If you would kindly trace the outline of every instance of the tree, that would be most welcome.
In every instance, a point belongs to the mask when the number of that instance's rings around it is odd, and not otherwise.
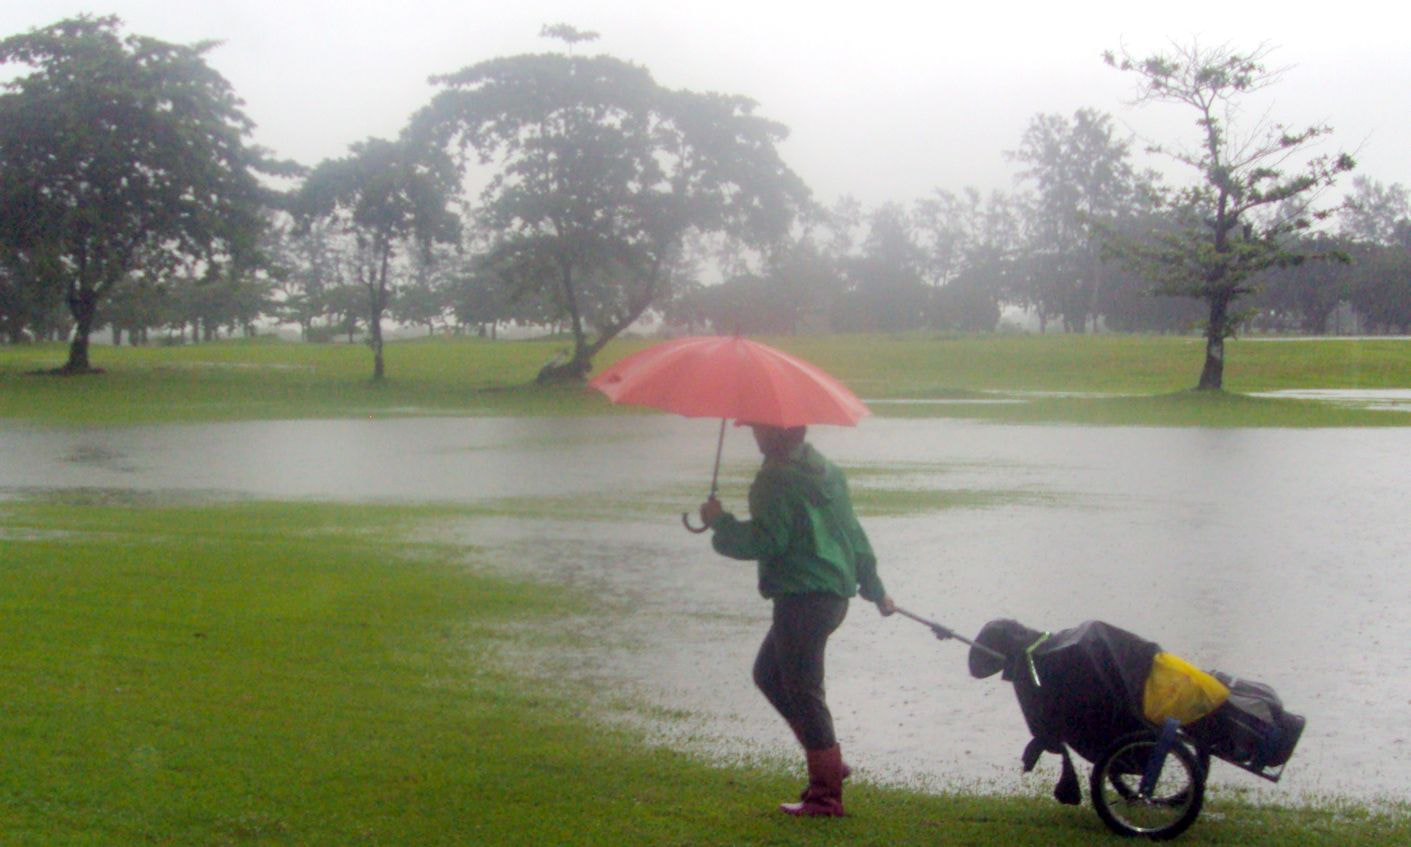
[[[353,272],[366,294],[365,316],[374,358],[373,380],[378,382],[385,377],[382,320],[393,292],[393,264],[402,249],[418,248],[427,253],[435,242],[455,242],[460,222],[447,206],[457,184],[453,164],[441,151],[415,145],[405,138],[397,141],[372,139],[353,145],[347,157],[323,162],[312,171],[301,188],[297,206],[304,220],[323,219],[353,239],[356,246]]]
[[[434,333],[437,325],[443,324],[452,310],[451,277],[451,254],[447,249],[417,250],[410,258],[412,267],[407,282],[399,288],[390,304],[390,313],[394,319],[404,324],[418,325],[426,328],[428,337]]]
[[[1406,240],[1402,246],[1380,247],[1359,244],[1352,252],[1352,278],[1350,300],[1357,311],[1374,331],[1404,333],[1411,331],[1411,225],[1401,237]]]
[[[481,195],[481,224],[496,235],[490,258],[503,278],[556,304],[573,333],[573,355],[540,371],[539,381],[584,378],[597,351],[654,306],[669,301],[688,238],[697,233],[718,233],[762,249],[786,234],[795,209],[808,195],[802,183],[783,163],[774,147],[785,135],[783,126],[755,115],[753,102],[742,97],[669,90],[658,85],[645,69],[612,57],[541,54],[492,59],[435,80],[445,87],[417,119],[423,133],[436,142],[477,154],[480,164],[499,166]]]
[[[785,248],[773,251],[761,272],[745,271],[718,285],[701,286],[689,293],[687,303],[675,304],[664,311],[669,322],[688,323],[692,318],[708,321],[717,332],[727,333],[787,335],[797,333],[803,326],[820,324],[827,308],[845,285],[834,264],[808,235],[803,235]]]
[[[121,36],[119,19],[80,17],[0,40],[0,65],[24,65],[31,71],[8,82],[0,99],[0,259],[20,276],[63,291],[75,325],[64,374],[90,372],[89,339],[104,300],[119,286],[154,280],[193,261],[215,263],[248,248],[259,232],[261,192],[255,173],[274,168],[244,143],[252,127],[227,81],[204,62],[215,42],[184,46],[136,35]]]
[[[848,258],[843,263],[844,275],[848,285],[847,296],[835,304],[833,327],[851,331],[897,331],[917,328],[925,321],[928,291],[923,281],[922,272],[925,256],[917,242],[914,225],[906,209],[899,204],[889,203],[879,207],[868,216],[868,229],[859,254]]]
[[[1207,48],[1195,43],[1141,59],[1107,53],[1107,64],[1138,76],[1137,102],[1169,102],[1194,110],[1201,140],[1194,148],[1156,146],[1155,150],[1197,170],[1200,180],[1169,198],[1179,226],[1171,236],[1147,242],[1129,241],[1121,247],[1126,259],[1155,281],[1159,293],[1197,298],[1206,303],[1206,355],[1197,389],[1218,391],[1223,385],[1225,340],[1234,333],[1243,317],[1234,308],[1238,301],[1255,290],[1251,278],[1269,268],[1297,264],[1308,257],[1287,248],[1286,237],[1309,227],[1312,219],[1324,214],[1309,211],[1310,193],[1333,184],[1337,177],[1355,166],[1349,155],[1313,155],[1311,148],[1332,131],[1322,124],[1296,130],[1261,119],[1247,132],[1240,132],[1235,122],[1242,99],[1275,83],[1281,73],[1265,68],[1268,46],[1245,52],[1226,46]]]
[[[1031,121],[1018,148],[1007,156],[1025,166],[1018,177],[1034,184],[1036,195],[1027,217],[1028,255],[1033,261],[1029,296],[1042,314],[1060,314],[1066,331],[1084,332],[1097,317],[1111,269],[1103,260],[1103,245],[1120,218],[1131,215],[1150,177],[1139,174],[1130,163],[1130,142],[1115,137],[1111,116],[1089,109],[1079,109],[1070,119],[1060,115],[1036,115]]]
[[[1411,226],[1411,194],[1400,184],[1385,185],[1360,175],[1353,180],[1353,192],[1340,217],[1340,233],[1359,243],[1388,246],[1404,242],[1406,229]]]
[[[66,325],[64,319],[65,313],[57,290],[43,285],[32,276],[0,263],[0,336],[14,344],[27,340],[53,337]]]
[[[279,319],[299,325],[302,339],[309,342],[321,333],[325,338],[332,333],[334,292],[348,285],[346,268],[353,263],[344,256],[341,234],[327,220],[297,221],[288,216],[280,216],[268,230],[261,247],[272,265],[278,293],[274,312]],[[330,324],[315,329],[315,320],[323,319]]]
[[[1301,253],[1340,258],[1336,260],[1304,262],[1290,267],[1277,267],[1267,271],[1260,281],[1260,289],[1253,302],[1262,310],[1261,318],[1277,330],[1290,328],[1309,333],[1320,333],[1326,331],[1329,319],[1350,293],[1351,270],[1345,258],[1348,254],[1346,242],[1325,233],[1318,233],[1300,238],[1295,246]]]
[[[112,332],[114,345],[122,344],[122,333],[127,333],[130,344],[135,345],[145,343],[150,328],[162,325],[164,312],[169,311],[169,294],[165,286],[142,280],[136,284],[126,285],[114,291],[103,313]]]
[[[1378,329],[1405,332],[1411,325],[1411,200],[1406,189],[1399,184],[1385,185],[1364,179],[1354,180],[1354,192],[1344,212],[1341,229],[1344,236],[1353,241],[1350,300],[1370,325]]]
[[[926,320],[932,328],[961,331],[991,331],[998,323],[1002,298],[1024,299],[1016,289],[1016,259],[1020,223],[1015,200],[997,191],[985,198],[973,187],[958,195],[940,188],[916,202],[913,215],[923,256],[923,276],[930,288]]]
[[[495,273],[483,256],[473,256],[448,272],[448,296],[451,311],[459,328],[474,326],[480,336],[497,338],[499,323],[516,317],[511,300],[512,291]]]

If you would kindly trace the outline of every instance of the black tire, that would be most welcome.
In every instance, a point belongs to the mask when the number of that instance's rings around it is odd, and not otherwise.
[[[1090,781],[1090,795],[1099,818],[1115,833],[1129,837],[1143,837],[1153,840],[1166,840],[1177,837],[1195,821],[1201,811],[1205,781],[1205,771],[1194,752],[1184,743],[1178,740],[1171,747],[1154,790],[1149,796],[1141,796],[1140,785],[1148,760],[1158,741],[1156,734],[1146,730],[1121,737],[1106,749],[1094,765]]]

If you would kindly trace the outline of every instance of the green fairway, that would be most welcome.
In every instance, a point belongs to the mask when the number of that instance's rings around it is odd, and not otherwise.
[[[586,689],[546,680],[541,665],[572,660],[580,645],[555,620],[604,613],[599,599],[491,576],[477,548],[419,542],[418,527],[473,512],[458,509],[273,503],[189,506],[80,493],[0,506],[0,661],[4,682],[0,713],[0,844],[45,847],[72,845],[747,845],[782,844],[919,845],[1085,845],[1112,842],[1090,810],[1062,807],[1043,797],[1005,797],[883,789],[860,780],[848,790],[850,818],[800,822],[775,813],[772,805],[797,790],[797,775],[760,765],[722,767],[647,745],[632,731],[595,722],[596,712],[619,697],[608,680]],[[1405,808],[1375,813],[1336,802],[1306,807],[1268,807],[1218,795],[1182,843],[1246,845],[1381,845],[1411,841]]]
[[[766,340],[810,360],[838,376],[882,415],[956,416],[1014,422],[1064,421],[1097,424],[1303,426],[1408,425],[1411,414],[1343,408],[1318,401],[1251,398],[1250,393],[1289,389],[1411,389],[1411,341],[1399,339],[1236,340],[1229,343],[1226,392],[1213,395],[1192,392],[1203,350],[1198,340],[1185,336],[785,336]],[[610,414],[624,412],[583,386],[536,387],[531,383],[540,366],[564,349],[564,342],[432,339],[388,344],[388,379],[376,385],[370,380],[371,356],[363,345],[315,345],[262,341],[147,348],[95,348],[94,358],[105,374],[64,378],[32,373],[62,364],[64,349],[56,344],[0,348],[0,417],[59,423],[125,423],[414,414],[497,415]],[[600,368],[652,342],[625,339],[610,345],[597,359]]]

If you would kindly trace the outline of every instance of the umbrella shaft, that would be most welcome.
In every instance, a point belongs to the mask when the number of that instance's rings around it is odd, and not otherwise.
[[[718,491],[718,479],[727,419],[722,417],[721,421],[716,452],[709,498],[714,499]]]

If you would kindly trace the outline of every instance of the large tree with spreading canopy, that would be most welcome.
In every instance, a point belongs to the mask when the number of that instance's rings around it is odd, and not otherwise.
[[[805,186],[781,159],[775,146],[785,137],[785,127],[754,114],[755,103],[743,97],[668,89],[658,84],[644,68],[613,57],[547,53],[496,58],[435,79],[444,88],[414,121],[424,141],[471,153],[494,172],[480,195],[479,221],[494,237],[489,263],[507,282],[552,301],[572,330],[572,355],[541,370],[540,381],[583,378],[599,350],[651,308],[668,302],[692,237],[718,234],[764,251],[788,233],[795,211],[808,198]],[[571,43],[590,39],[591,33],[545,31]]]
[[[139,35],[123,35],[117,17],[79,17],[0,40],[0,65],[28,69],[7,83],[0,97],[0,257],[12,274],[41,287],[61,290],[75,324],[64,374],[90,372],[89,339],[104,301],[123,285],[159,279],[176,268],[220,263],[251,249],[262,226],[259,152],[245,144],[252,127],[228,82],[204,61],[214,42],[183,46]]]

